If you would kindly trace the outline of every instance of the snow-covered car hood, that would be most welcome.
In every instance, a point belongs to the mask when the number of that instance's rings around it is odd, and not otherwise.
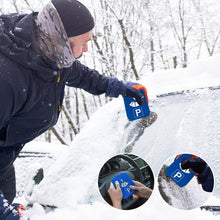
[[[163,219],[165,214],[168,219],[173,219],[183,213],[175,209],[175,211],[163,202],[156,187],[150,200],[143,206],[133,212],[124,213],[118,212],[112,213],[112,208],[106,204],[99,193],[98,186],[98,175],[101,168],[108,159],[117,154],[123,153],[126,146],[132,137],[137,137],[138,133],[133,133],[134,128],[138,122],[129,122],[126,116],[123,100],[120,98],[114,100],[99,109],[76,137],[71,146],[56,162],[47,172],[44,179],[39,185],[35,187],[31,199],[33,203],[54,206],[58,207],[57,212],[57,216],[61,216],[64,210],[77,219],[86,219],[93,215],[94,219],[102,219],[109,215],[112,218],[126,217],[128,219],[134,219],[137,215],[142,217],[142,219]],[[184,90],[185,84],[177,86],[180,90],[173,89],[172,91],[180,91],[176,93],[157,96],[162,89],[157,94],[155,91],[149,92],[150,100],[150,109],[158,114],[158,119],[153,125],[145,129],[143,133],[140,137],[136,138],[132,153],[137,155],[144,159],[152,168],[156,180],[161,167],[166,160],[172,156],[181,153],[190,153],[195,154],[203,158],[210,166],[215,177],[215,185],[212,200],[207,202],[209,204],[216,200],[219,205],[220,191],[220,150],[220,135],[219,131],[220,119],[220,91],[218,83],[216,79],[213,88],[207,88],[213,83],[219,69],[217,67],[212,78],[210,73],[210,82],[205,82],[206,88],[199,89],[201,84],[195,86],[196,82],[192,82],[196,89]],[[213,217],[211,213],[205,213],[198,208],[198,209],[184,213],[184,218],[192,219],[200,217],[205,219]],[[212,62],[217,62],[214,58]]]

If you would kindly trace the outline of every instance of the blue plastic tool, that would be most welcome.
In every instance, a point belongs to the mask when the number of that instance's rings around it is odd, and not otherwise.
[[[146,97],[143,90],[142,89],[138,90],[144,95],[145,99],[145,101],[143,105],[138,105],[138,104],[134,98],[128,97],[124,97],[124,99],[125,107],[128,119],[131,121],[141,118],[149,116],[150,112],[149,107],[147,102]]]
[[[166,173],[175,183],[181,187],[183,187],[187,185],[195,175],[196,173],[190,169],[186,170],[183,170],[181,167],[181,163],[184,158],[191,158],[191,155],[189,154],[183,154],[177,159],[167,168]]]
[[[116,176],[112,179],[112,182],[116,189],[116,187],[115,182],[118,181],[120,185],[121,190],[123,195],[123,199],[125,199],[129,197],[136,192],[137,192],[137,190],[133,190],[128,186],[132,185],[135,186],[134,182],[132,180],[127,173],[122,173]]]

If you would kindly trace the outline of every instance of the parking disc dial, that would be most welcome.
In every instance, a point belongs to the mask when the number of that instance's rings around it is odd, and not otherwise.
[[[131,121],[141,118],[149,116],[150,112],[146,97],[144,92],[141,88],[139,91],[144,95],[145,99],[145,100],[144,104],[140,106],[136,101],[134,98],[128,97],[124,97],[124,99],[125,107],[128,119]]]
[[[181,165],[182,160],[185,158],[191,158],[191,155],[189,154],[183,154],[177,159],[167,168],[166,173],[175,183],[181,187],[186,186],[191,180],[195,175],[196,173],[190,169],[186,170],[182,170]]]
[[[130,189],[130,185],[136,186],[135,185],[134,183],[127,173],[122,173],[116,176],[112,179],[112,182],[115,188],[116,188],[115,182],[118,181],[120,185],[121,190],[123,195],[123,199],[126,199],[136,192],[138,191],[136,190],[134,190]]]

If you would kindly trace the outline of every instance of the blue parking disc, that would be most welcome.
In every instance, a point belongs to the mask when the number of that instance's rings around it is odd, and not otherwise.
[[[128,186],[132,185],[135,186],[134,182],[132,180],[127,173],[122,173],[116,176],[112,179],[112,182],[116,189],[116,187],[115,182],[118,181],[120,185],[121,190],[123,195],[123,199],[125,199],[129,197],[136,192],[137,192],[137,190],[133,190]]]
[[[138,104],[134,98],[128,97],[124,97],[124,100],[126,112],[128,119],[131,121],[141,118],[149,116],[150,112],[149,107],[147,102],[146,97],[143,90],[139,90],[144,96],[145,97],[145,101],[143,105],[138,105]]]
[[[166,173],[175,183],[181,187],[186,186],[191,180],[195,175],[196,173],[190,169],[186,170],[183,170],[181,167],[181,163],[184,158],[191,158],[191,155],[189,154],[183,154],[177,159],[167,168]]]

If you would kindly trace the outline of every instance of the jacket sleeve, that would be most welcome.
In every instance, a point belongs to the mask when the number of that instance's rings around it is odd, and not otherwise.
[[[0,92],[1,96],[0,101],[0,146],[4,145],[5,133],[7,128],[7,124],[10,119],[15,115],[22,106],[24,104],[25,94],[24,92],[20,91],[22,87],[20,89],[20,86],[13,83],[13,79],[11,80],[7,79],[7,77],[2,77],[0,81]],[[16,83],[19,84],[19,82]]]
[[[95,70],[89,68],[85,66],[78,61],[75,61],[73,65],[72,65],[70,69],[71,71],[67,80],[66,85],[69,86],[83,89],[88,92],[94,95],[99,95],[105,93],[106,93],[107,88],[108,86],[109,78],[104,76],[100,74]]]
[[[202,173],[198,175],[198,180],[202,185],[203,190],[207,192],[211,192],[213,191],[214,183],[214,179],[211,169],[207,164],[206,166]]]
[[[4,80],[0,80],[0,92],[1,96],[0,101],[0,129],[4,126],[13,114],[14,110],[14,106],[13,101],[14,103],[14,97],[15,99],[13,92],[14,94],[13,90],[9,84]]]

